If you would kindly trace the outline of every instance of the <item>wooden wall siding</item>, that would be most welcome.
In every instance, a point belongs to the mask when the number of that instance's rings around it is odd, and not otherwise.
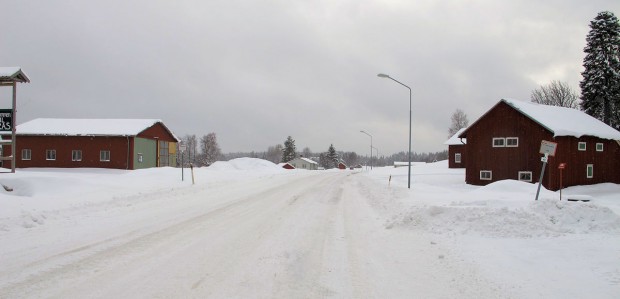
[[[17,143],[16,167],[20,168],[35,167],[53,167],[64,168],[87,167],[125,169],[130,168],[130,162],[128,165],[128,150],[132,146],[131,142],[128,149],[128,140],[126,137],[98,137],[76,136],[17,136]],[[110,150],[110,162],[100,162],[100,150]],[[46,160],[46,149],[56,149],[56,160],[50,161]],[[82,150],[82,161],[72,161],[72,150]],[[31,160],[22,160],[22,149],[31,149]],[[10,152],[10,147],[4,146],[5,156]]]
[[[177,141],[174,136],[170,133],[162,123],[157,123],[152,126],[146,129],[138,134],[137,137],[141,137],[149,139],[156,139],[164,141],[173,142],[177,142]]]
[[[466,153],[465,152],[465,145],[449,145],[448,153],[449,155],[448,164],[449,162],[449,168],[465,168]],[[460,152],[461,156],[461,163],[456,163],[455,160],[455,154]]]
[[[499,180],[510,179],[518,180],[518,171],[532,171],[532,183],[538,182],[542,166],[541,157],[539,153],[541,141],[546,140],[558,143],[556,157],[550,157],[543,180],[543,185],[547,188],[553,190],[559,190],[559,163],[567,163],[567,167],[563,172],[563,186],[585,185],[605,182],[620,183],[620,147],[616,141],[601,139],[589,136],[579,138],[571,137],[561,137],[553,138],[553,134],[537,123],[505,103],[501,102],[474,123],[466,132],[467,144],[466,149],[467,157],[464,161],[466,168],[466,183],[476,185],[485,185]],[[499,137],[519,137],[518,147],[492,147],[492,139]],[[492,170],[492,180],[480,180],[480,170]],[[594,164],[594,178],[586,179],[586,164]],[[577,151],[577,144],[581,141],[587,142],[587,151]],[[596,143],[604,143],[604,152],[596,152]]]
[[[552,140],[552,134],[530,119],[503,102],[501,102],[490,111],[472,125],[467,131],[467,157],[465,161],[466,169],[466,182],[475,185],[485,185],[492,182],[505,179],[518,179],[518,171],[532,171],[533,182],[538,180],[541,165],[539,152],[541,139]],[[492,140],[501,137],[519,137],[518,147],[493,147]],[[480,170],[492,170],[492,181],[480,180]]]
[[[569,137],[559,137],[555,139],[558,144],[556,156],[550,159],[549,168],[550,180],[547,182],[551,190],[558,190],[560,186],[559,177],[560,170],[558,168],[559,163],[566,163],[566,167],[563,171],[562,176],[563,186],[585,185],[609,182],[614,183],[620,183],[620,146],[615,140],[607,140],[589,136],[582,136],[581,138]],[[587,178],[586,173],[587,164],[592,164],[594,167],[593,178]],[[586,142],[586,151],[578,151],[578,142]],[[603,152],[596,151],[596,143],[603,143]]]

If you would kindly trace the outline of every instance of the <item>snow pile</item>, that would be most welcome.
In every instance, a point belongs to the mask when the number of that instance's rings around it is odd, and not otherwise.
[[[228,161],[218,161],[209,166],[208,169],[213,170],[221,170],[225,171],[230,170],[256,171],[270,170],[281,171],[284,169],[269,161],[261,159],[255,158],[239,158]]]
[[[547,199],[543,199],[536,202],[532,202],[525,207],[511,208],[507,206],[499,207],[493,207],[486,201],[479,201],[467,204],[461,202],[453,203],[449,206],[429,206],[413,207],[387,221],[386,228],[402,227],[426,230],[434,233],[475,234],[486,236],[525,238],[547,236],[557,236],[575,233],[620,233],[620,217],[607,207],[602,207],[592,203],[570,202]]]

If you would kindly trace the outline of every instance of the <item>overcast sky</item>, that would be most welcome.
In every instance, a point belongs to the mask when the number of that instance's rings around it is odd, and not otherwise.
[[[495,1],[359,1],[334,0],[312,1],[139,1],[93,0],[21,1],[3,1],[0,15],[3,25],[0,41],[0,66],[21,66],[32,82],[18,86],[18,124],[36,118],[160,118],[179,137],[189,134],[204,135],[215,132],[223,152],[263,151],[292,135],[300,152],[305,146],[316,152],[326,151],[331,143],[339,150],[368,154],[370,138],[359,131],[364,130],[373,135],[373,143],[384,156],[408,149],[409,93],[406,88],[388,79],[377,78],[377,73],[387,73],[413,89],[413,152],[443,151],[452,113],[458,108],[463,109],[472,123],[502,98],[528,100],[532,90],[553,80],[565,81],[578,92],[589,22],[601,11],[610,11],[620,16],[619,0]],[[10,90],[4,87],[0,94],[3,106],[9,104]]]

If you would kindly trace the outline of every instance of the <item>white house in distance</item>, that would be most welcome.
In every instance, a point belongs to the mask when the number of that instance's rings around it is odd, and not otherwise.
[[[288,163],[297,169],[318,170],[318,163],[310,159],[302,157],[300,157],[292,160],[288,162]]]

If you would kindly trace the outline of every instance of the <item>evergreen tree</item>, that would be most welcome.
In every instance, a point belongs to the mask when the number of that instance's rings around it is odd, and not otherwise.
[[[583,79],[580,83],[581,93],[581,108],[588,114],[619,130],[620,128],[620,23],[614,14],[610,12],[601,12],[597,16],[590,24],[591,29],[586,39],[587,44],[584,50],[586,54],[583,65],[586,68],[582,74]]]
[[[330,165],[330,162],[328,158],[326,153],[320,153],[319,158],[319,165],[325,169],[328,169]]]
[[[297,155],[296,152],[295,140],[290,136],[289,135],[284,143],[284,147],[281,162],[285,163],[290,161],[296,158]]]
[[[337,167],[339,162],[339,158],[333,145],[334,144],[331,144],[326,155],[328,165],[327,169],[334,168],[336,168]]]

